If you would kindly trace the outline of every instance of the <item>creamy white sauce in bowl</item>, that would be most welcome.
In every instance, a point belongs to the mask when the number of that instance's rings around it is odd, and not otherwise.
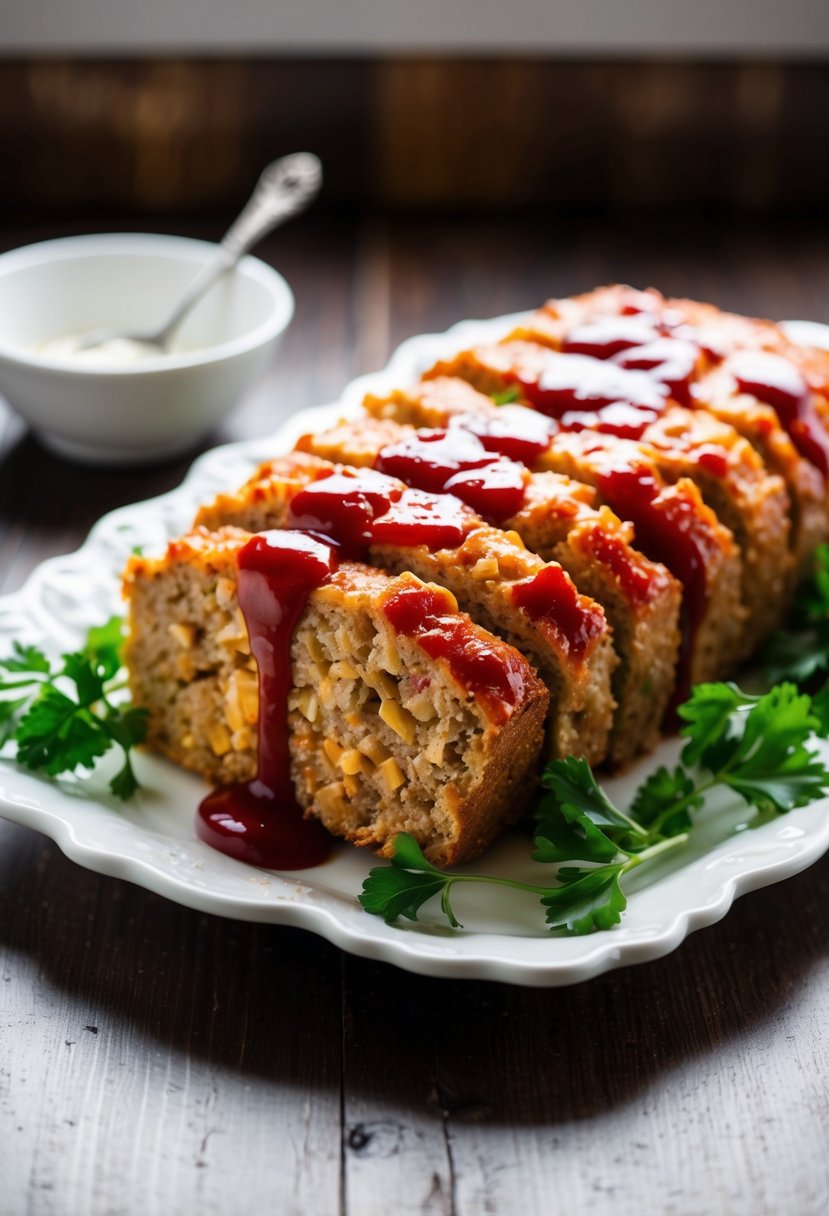
[[[103,366],[115,368],[131,365],[149,359],[156,359],[184,352],[173,344],[169,349],[163,349],[153,344],[144,343],[127,338],[112,338],[98,345],[86,348],[81,345],[85,334],[70,334],[51,338],[33,347],[33,352],[45,358],[52,358],[62,362],[70,361],[86,366]]]

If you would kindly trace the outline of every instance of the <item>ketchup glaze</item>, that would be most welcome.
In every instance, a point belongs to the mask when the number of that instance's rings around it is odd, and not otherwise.
[[[524,698],[526,669],[520,659],[503,649],[496,652],[471,626],[465,617],[447,611],[448,603],[446,594],[433,587],[410,585],[396,588],[384,603],[383,611],[398,634],[416,638],[417,643],[431,658],[447,660],[455,678],[463,688],[488,705],[490,716],[500,723],[507,721],[510,711]]]
[[[422,490],[438,493],[454,494],[486,519],[500,524],[521,509],[525,495],[525,473],[522,465],[487,450],[480,438],[469,430],[454,427],[450,429],[420,430],[398,443],[382,448],[375,462],[376,468]]]
[[[291,780],[287,720],[287,702],[292,683],[290,655],[291,638],[311,591],[324,583],[339,565],[333,548],[322,540],[294,531],[271,531],[254,535],[238,553],[238,600],[247,625],[252,653],[258,665],[259,683],[258,771],[253,781],[220,787],[204,798],[197,811],[196,832],[200,839],[232,858],[266,868],[284,870],[302,869],[323,863],[331,852],[331,838],[319,822],[303,818]]]
[[[783,357],[766,351],[747,351],[736,354],[728,361],[727,368],[734,377],[740,391],[752,395],[774,409],[800,455],[817,467],[825,479],[829,474],[829,437],[815,410],[812,393],[806,380],[798,367]]]
[[[464,424],[483,426],[487,421],[474,416],[457,415],[450,429],[422,430],[380,450],[375,466],[407,482],[437,492],[443,491],[456,495],[485,518],[503,524],[520,510],[524,502],[528,477],[525,466],[487,450],[480,435]],[[605,614],[581,597],[571,580],[557,564],[549,564],[534,576],[514,586],[511,593],[513,601],[534,623],[543,623],[572,658],[583,659],[593,641],[605,628]],[[542,445],[536,434],[531,446],[544,450],[550,443],[549,430]],[[484,432],[485,438],[495,443],[495,437]],[[522,414],[532,415],[532,411],[522,410]]]
[[[460,500],[450,494],[436,495],[409,488],[378,470],[339,468],[306,486],[295,495],[290,504],[291,526],[331,537],[350,557],[363,557],[369,544],[427,545],[431,550],[459,546],[470,526],[469,516]]]
[[[578,358],[593,358],[627,370],[643,372],[666,389],[674,400],[685,406],[694,406],[692,387],[702,356],[710,362],[720,362],[728,353],[707,338],[705,332],[686,324],[681,316],[665,309],[660,310],[656,300],[645,309],[624,306],[621,315],[600,316],[571,327],[562,342],[562,352]],[[743,350],[731,355],[726,364],[740,390],[773,407],[799,454],[829,478],[829,436],[814,407],[813,395],[799,367],[781,355],[761,350]],[[593,420],[581,419],[588,427],[638,439],[631,426],[626,432],[612,429],[612,422],[602,426],[607,411],[600,405]],[[528,399],[548,413],[553,412],[545,402],[542,377],[538,387],[519,381]],[[629,395],[619,397],[641,412],[642,403]],[[565,419],[561,420],[566,429],[575,429]]]
[[[637,546],[650,558],[665,565],[683,585],[681,633],[682,639],[678,665],[675,698],[677,703],[690,693],[690,661],[692,644],[704,616],[708,601],[706,572],[712,541],[708,531],[700,527],[695,504],[675,494],[664,495],[662,488],[646,466],[625,465],[609,468],[598,477],[600,491],[616,514],[634,524]]]

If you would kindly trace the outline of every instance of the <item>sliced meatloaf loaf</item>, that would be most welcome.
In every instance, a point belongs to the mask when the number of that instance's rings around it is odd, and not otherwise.
[[[460,614],[451,593],[406,574],[394,578],[358,563],[343,561],[327,580],[310,593],[289,645],[293,686],[286,708],[292,782],[299,805],[336,836],[388,853],[391,836],[400,831],[412,832],[433,862],[446,865],[474,855],[524,812],[541,749],[548,693],[519,652]],[[237,557],[251,536],[240,529],[224,528],[214,534],[200,528],[172,544],[161,559],[132,558],[124,578],[131,626],[127,658],[134,702],[149,709],[149,745],[217,784],[255,777],[259,689],[245,619],[239,607]]]

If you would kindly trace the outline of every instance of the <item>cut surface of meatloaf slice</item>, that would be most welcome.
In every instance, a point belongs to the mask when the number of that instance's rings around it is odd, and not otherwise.
[[[686,697],[693,684],[724,678],[733,671],[736,656],[742,651],[745,610],[742,601],[742,561],[732,535],[703,501],[697,486],[685,477],[667,485],[653,462],[648,448],[630,441],[583,432],[557,435],[542,461],[551,470],[594,484],[601,498],[621,518],[633,524],[637,546],[654,560],[664,563],[683,585],[683,644],[677,685],[679,696]]]
[[[815,548],[829,537],[829,514],[827,510],[826,481],[820,469],[798,451],[792,438],[780,424],[777,413],[772,406],[741,390],[727,362],[707,373],[692,389],[694,404],[729,424],[750,442],[769,468],[783,479],[790,497],[791,547],[794,556],[796,573],[803,574],[809,570]]]
[[[606,358],[627,368],[643,368],[662,381],[683,404],[709,411],[735,429],[755,447],[770,471],[783,477],[791,500],[792,531],[791,544],[799,571],[807,568],[815,545],[829,535],[827,508],[827,470],[829,466],[829,353],[795,345],[773,322],[725,313],[713,306],[683,299],[666,299],[652,289],[642,292],[623,286],[611,286],[569,299],[550,301],[509,337],[544,344],[553,348]]]
[[[524,811],[540,753],[548,694],[522,655],[457,611],[451,595],[408,574],[394,578],[362,564],[344,561],[324,584],[311,591],[289,645],[293,685],[286,708],[292,778],[298,804],[336,836],[388,853],[391,837],[398,831],[412,832],[434,863],[450,864],[475,855]],[[259,690],[245,620],[238,604],[238,554],[251,537],[241,529],[225,528],[214,534],[200,528],[172,544],[162,558],[133,557],[124,576],[130,623],[127,659],[134,702],[149,709],[149,746],[215,783],[249,780],[255,776]]]
[[[525,472],[520,504],[511,504],[512,514],[499,521],[503,527],[517,533],[528,548],[545,560],[560,562],[579,590],[602,604],[613,631],[613,645],[620,662],[613,675],[612,691],[617,704],[607,758],[620,765],[654,744],[672,692],[680,638],[678,624],[682,588],[665,566],[650,561],[630,545],[632,528],[622,523],[607,507],[596,508],[597,490],[554,472]],[[435,476],[453,477],[453,458],[487,459],[487,453],[469,432],[460,450],[433,440],[447,431],[418,431],[382,417],[345,422],[325,432],[304,436],[297,444],[301,450],[326,458],[372,467],[379,466],[420,488],[428,488]],[[455,492],[463,497],[465,487],[455,485]],[[473,485],[477,498],[482,491]]]
[[[522,651],[532,661],[551,693],[547,738],[551,755],[583,754],[592,764],[605,758],[615,705],[611,688],[612,673],[617,662],[606,617],[600,606],[578,592],[562,568],[526,550],[518,536],[488,525],[451,495],[429,495],[407,489],[402,482],[371,470],[355,470],[298,452],[267,463],[236,495],[221,495],[200,510],[196,522],[210,528],[229,523],[254,531],[291,526],[342,540],[343,518],[382,495],[400,498],[385,516],[377,505],[360,542],[370,562],[396,573],[406,570],[449,589],[465,612]],[[409,495],[423,504],[437,503],[461,522],[460,534],[450,541],[440,536],[434,545],[416,542],[416,530],[407,534],[385,526]]]
[[[567,431],[594,431],[650,445],[652,461],[668,483],[687,476],[697,484],[705,501],[732,532],[743,555],[743,601],[747,610],[740,657],[746,657],[782,619],[794,584],[795,559],[790,553],[790,500],[783,478],[768,471],[762,457],[735,429],[703,410],[694,411],[671,404],[665,386],[655,384],[644,371],[620,368],[607,361],[583,354],[562,353],[527,341],[511,341],[459,354],[455,366],[440,363],[435,372],[457,371],[491,392],[495,383],[503,390],[517,384],[526,403],[550,416]],[[628,400],[613,401],[613,393],[628,394]]]
[[[696,483],[705,502],[732,533],[742,555],[742,600],[747,613],[739,658],[748,657],[771,631],[780,625],[790,602],[796,580],[797,560],[791,548],[791,500],[782,477],[769,472],[761,456],[742,435],[707,412],[674,407],[644,429],[640,441],[655,453],[655,465],[669,483],[684,477]]]

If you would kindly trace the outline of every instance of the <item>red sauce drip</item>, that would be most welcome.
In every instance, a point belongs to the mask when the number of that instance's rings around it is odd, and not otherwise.
[[[643,568],[629,548],[622,539],[597,528],[591,534],[589,540],[589,548],[607,569],[611,571],[628,601],[643,605],[651,602],[659,589],[659,582],[650,571]]]
[[[626,370],[606,361],[586,356],[548,351],[546,355],[542,372],[536,379],[514,376],[526,397],[539,411],[558,419],[569,410],[597,409],[620,402],[661,412],[666,405],[667,389],[642,372]]]
[[[427,545],[432,551],[461,544],[468,527],[468,519],[461,501],[450,495],[437,496],[406,488],[380,472],[371,469],[336,471],[306,486],[292,499],[290,513],[292,526],[325,535],[338,543],[352,556],[360,557],[371,542],[405,545]]]
[[[697,447],[694,451],[696,462],[699,467],[719,478],[725,478],[729,470],[729,463],[727,451],[720,446],[711,444]]]
[[[521,509],[525,495],[525,474],[521,465],[487,451],[480,439],[471,432],[456,427],[449,430],[423,430],[394,445],[383,448],[376,460],[376,468],[422,490],[453,494],[491,522],[501,523]]]
[[[288,530],[256,534],[238,553],[238,595],[259,672],[258,774],[254,781],[219,788],[207,796],[198,807],[196,830],[198,837],[218,850],[238,860],[270,869],[287,870],[302,869],[320,864],[329,856],[331,839],[318,821],[303,819],[291,781],[287,720],[287,698],[292,685],[290,647],[293,631],[305,607],[309,593],[324,582],[338,565],[332,547],[312,537]]]
[[[804,377],[795,365],[780,356],[761,351],[740,353],[732,358],[728,365],[741,392],[749,393],[775,410],[798,452],[818,469],[825,478],[829,475],[829,437],[814,407],[812,394]]]
[[[623,351],[615,356],[613,362],[624,368],[646,372],[655,380],[666,387],[675,400],[689,407],[691,403],[691,385],[696,372],[700,349],[696,344],[688,340],[657,336],[651,341]]]
[[[548,448],[552,438],[559,429],[556,422],[535,410],[517,405],[508,405],[499,408],[493,415],[460,415],[452,419],[452,426],[468,430],[478,437],[487,451],[497,453],[525,465],[532,465]]]
[[[610,361],[625,369],[647,372],[650,378],[666,388],[674,399],[688,406],[691,401],[691,384],[695,374],[701,347],[685,332],[681,338],[674,333],[667,317],[657,318],[640,314],[604,317],[573,328],[564,340],[563,350]]]
[[[659,336],[659,331],[650,317],[637,308],[635,312],[626,315],[602,317],[573,327],[563,341],[562,348],[565,352],[591,356],[604,361],[631,348],[638,347],[649,343]]]
[[[610,470],[599,478],[600,490],[616,513],[634,524],[637,547],[653,560],[663,563],[683,584],[682,632],[683,638],[678,668],[676,695],[680,700],[687,696],[690,688],[690,656],[693,643],[707,607],[708,597],[705,572],[711,540],[706,532],[701,530],[692,503],[676,496],[662,496],[659,485],[646,468],[630,467]]]
[[[530,578],[515,584],[511,593],[513,601],[535,622],[546,624],[567,646],[573,657],[583,658],[592,641],[605,629],[605,616],[597,607],[589,608],[582,602],[572,583],[560,567],[549,564]]]
[[[620,402],[617,402],[595,411],[569,411],[562,416],[561,423],[562,429],[569,431],[589,430],[622,438],[637,440],[641,438],[648,426],[657,420],[659,415],[656,411]]]
[[[526,668],[518,656],[501,647],[494,649],[466,618],[450,611],[446,593],[427,586],[404,586],[395,590],[384,603],[383,611],[398,634],[414,638],[419,646],[432,658],[446,660],[457,682],[472,696],[486,702],[491,716],[503,723],[524,697]]]

